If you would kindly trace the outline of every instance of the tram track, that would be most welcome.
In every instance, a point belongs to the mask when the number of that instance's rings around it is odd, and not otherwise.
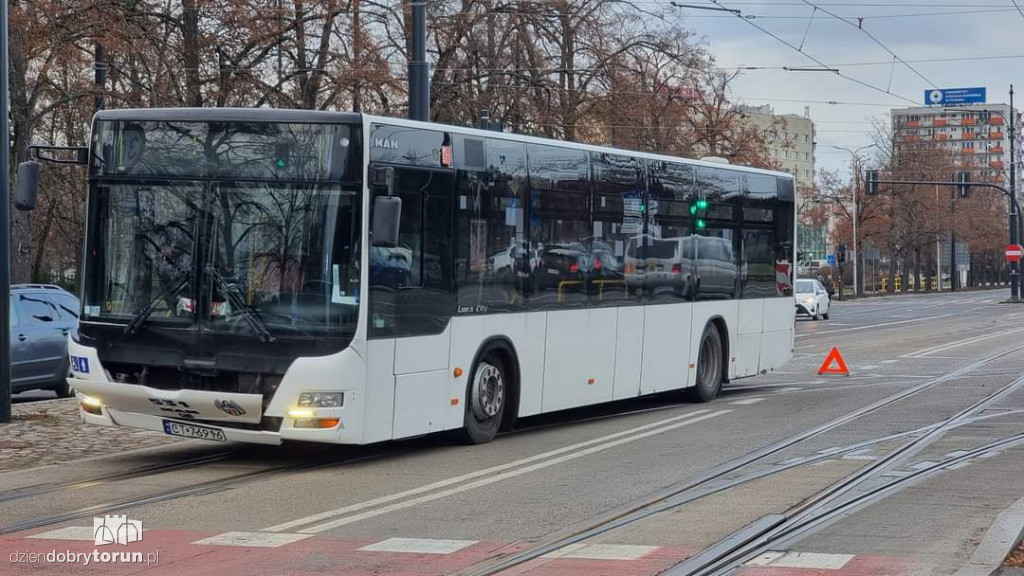
[[[700,553],[666,571],[670,576],[705,576],[726,573],[767,550],[769,546],[780,546],[783,539],[789,540],[828,520],[883,496],[923,476],[980,456],[1024,443],[1024,433],[1013,435],[938,462],[926,465],[911,473],[863,490],[858,494],[843,500],[869,481],[877,479],[900,463],[904,463],[953,429],[971,421],[971,417],[1022,386],[1024,380],[1023,376],[1011,382],[992,394],[933,426],[928,432],[851,474],[783,513],[764,517],[748,527],[706,548]]]
[[[85,506],[69,511],[20,521],[0,526],[0,535],[4,535],[38,528],[87,517],[106,514],[125,509],[183,498],[204,495],[231,489],[249,483],[278,477],[348,465],[400,454],[411,451],[409,447],[386,445],[383,450],[365,454],[356,455],[329,462],[315,462],[278,466],[249,471],[188,486],[173,488],[125,500],[112,501]]]
[[[14,488],[0,493],[0,503],[31,497],[38,496],[62,490],[72,490],[90,488],[119,481],[137,479],[170,472],[194,469],[206,464],[221,462],[235,458],[242,454],[238,451],[224,451],[178,461],[141,467],[105,475],[95,476],[87,479],[58,484],[40,484]]]
[[[730,474],[758,463],[782,451],[933,388],[943,383],[971,373],[1002,358],[1023,350],[1023,344],[986,357],[901,391],[868,405],[717,466],[695,477],[670,486],[643,498],[549,535],[534,545],[496,560],[486,560],[458,572],[458,576],[488,576],[501,573],[512,568],[659,513],[673,509],[708,495],[798,466],[809,464],[811,460],[788,466],[778,466],[716,488],[713,483],[727,478]],[[867,442],[873,444],[926,431],[921,438],[933,439],[953,428],[972,422],[965,414],[974,413],[1024,384],[1024,378],[1020,378],[950,418],[923,428]],[[887,463],[921,445],[919,438],[900,448],[881,462]],[[828,457],[865,447],[858,444],[828,453]],[[875,470],[880,464],[875,462],[864,469]],[[763,530],[775,529],[778,525],[770,523]],[[996,418],[1016,411],[987,416]],[[817,461],[826,458],[813,458]]]
[[[231,489],[243,484],[275,478],[285,475],[303,473],[408,453],[416,449],[405,442],[374,445],[373,453],[346,458],[337,461],[278,466],[245,472],[189,486],[173,488],[125,500],[111,501],[85,506],[69,511],[16,522],[0,527],[0,535],[35,529],[55,524],[160,502],[209,494]],[[90,488],[119,481],[142,478],[172,472],[194,469],[204,465],[225,461],[244,455],[244,450],[221,452],[186,460],[138,468],[131,470],[63,484],[43,484],[12,489],[0,494],[0,503],[66,490]],[[580,424],[624,416],[657,412],[678,407],[678,403],[656,403],[651,406],[626,411],[602,413],[594,416],[572,419],[571,423]],[[564,422],[546,422],[526,426],[502,433],[502,437],[531,433],[566,424]]]

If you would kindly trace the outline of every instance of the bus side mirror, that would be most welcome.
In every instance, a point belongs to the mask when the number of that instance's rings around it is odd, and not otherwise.
[[[40,164],[33,160],[20,163],[17,172],[17,180],[14,203],[17,210],[28,211],[34,210],[38,194],[38,184],[39,180]]]
[[[398,245],[399,230],[402,200],[398,197],[392,196],[377,196],[374,200],[371,228],[371,245],[382,247],[394,247]]]
[[[374,176],[375,183],[380,182],[385,189],[384,194],[375,196],[373,205],[370,238],[371,246],[390,247],[397,246],[399,232],[402,200],[394,195],[395,175],[393,166],[382,169],[376,169]]]

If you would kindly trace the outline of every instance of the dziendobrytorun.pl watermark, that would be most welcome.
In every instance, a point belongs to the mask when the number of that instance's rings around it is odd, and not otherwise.
[[[67,564],[79,564],[86,566],[93,564],[112,564],[116,563],[131,564],[142,564],[151,565],[159,562],[159,551],[145,553],[124,551],[120,552],[102,552],[95,550],[88,552],[58,551],[54,550],[47,552],[12,552],[9,558],[11,563],[19,563],[40,564],[44,563]]]

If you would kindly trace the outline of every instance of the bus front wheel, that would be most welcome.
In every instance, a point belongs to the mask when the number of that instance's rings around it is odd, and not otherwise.
[[[490,352],[479,359],[472,371],[468,387],[467,404],[465,415],[465,425],[460,434],[460,440],[469,444],[479,444],[488,442],[494,438],[501,425],[509,393],[509,386],[503,362],[497,354]]]
[[[687,389],[690,400],[698,402],[710,402],[717,396],[722,386],[723,374],[723,360],[721,335],[715,324],[709,323],[702,334],[698,356],[696,379],[696,386]]]

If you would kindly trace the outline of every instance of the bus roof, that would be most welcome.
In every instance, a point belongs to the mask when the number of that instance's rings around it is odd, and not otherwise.
[[[756,168],[739,165],[705,161],[682,157],[670,156],[626,149],[586,144],[565,140],[561,140],[459,126],[364,114],[366,121],[392,125],[445,131],[458,134],[470,135],[485,138],[492,138],[516,141],[541,145],[570,146],[576,149],[600,153],[621,154],[658,161],[673,162],[684,161],[686,164],[719,169],[728,169],[751,173],[768,174],[788,179],[794,179],[793,175],[786,172]]]
[[[116,121],[158,121],[201,122],[224,121],[251,122],[318,123],[334,123],[357,124],[361,123],[361,114],[355,113],[297,109],[211,107],[205,108],[181,108],[112,109],[97,111],[93,120]]]
[[[559,145],[598,153],[623,154],[658,161],[675,162],[684,161],[688,164],[705,167],[775,175],[784,178],[793,179],[790,173],[731,164],[725,165],[719,163],[609,147],[510,133],[484,130],[475,128],[356,113],[297,109],[212,107],[202,108],[169,108],[112,109],[97,111],[93,120],[118,121],[166,121],[199,122],[224,121],[253,122],[331,123],[360,124],[363,120],[392,125],[443,131],[487,138],[494,138],[543,145]]]

